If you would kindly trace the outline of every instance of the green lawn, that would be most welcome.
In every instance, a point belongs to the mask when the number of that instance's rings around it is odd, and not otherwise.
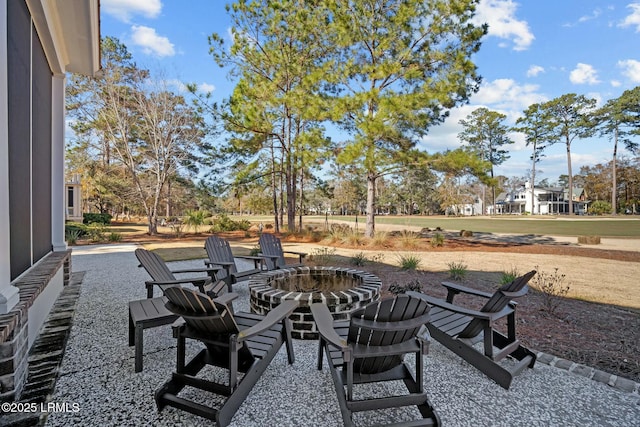
[[[500,218],[476,217],[462,218],[438,216],[376,216],[376,224],[393,224],[401,226],[413,226],[433,228],[439,227],[445,230],[469,230],[479,232],[570,236],[595,235],[603,237],[640,237],[640,218],[627,216],[618,218],[610,218],[578,217],[574,218],[564,217],[512,217]],[[355,222],[355,216],[329,216],[329,223],[337,220]],[[312,222],[324,222],[325,218],[320,216],[303,217],[303,221]],[[366,217],[358,216],[359,229],[364,229]]]

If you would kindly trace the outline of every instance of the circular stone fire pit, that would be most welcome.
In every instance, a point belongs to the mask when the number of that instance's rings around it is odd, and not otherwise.
[[[308,267],[304,266],[263,272],[252,277],[249,283],[251,309],[255,313],[264,315],[284,301],[289,300],[299,300],[299,306],[290,317],[293,324],[292,337],[300,339],[318,339],[318,334],[310,309],[310,304],[318,302],[326,303],[335,320],[348,320],[351,311],[379,299],[380,295],[381,282],[379,278],[372,274],[365,272],[346,268],[324,267],[317,266]]]

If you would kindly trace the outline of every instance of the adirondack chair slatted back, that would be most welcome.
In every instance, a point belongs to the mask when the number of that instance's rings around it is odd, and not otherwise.
[[[175,280],[175,276],[169,269],[164,261],[157,253],[139,248],[135,250],[135,254],[140,263],[152,278],[153,280],[158,282]],[[168,286],[159,285],[164,291]]]
[[[387,299],[370,304],[352,313],[347,339],[349,343],[373,346],[388,346],[401,343],[415,338],[421,326],[427,322],[430,308],[428,304],[422,300],[404,295],[400,295],[392,299]],[[387,371],[403,362],[400,355],[391,356],[363,358],[355,361],[354,370],[364,374],[368,374]],[[405,322],[407,327],[397,330],[389,330],[388,326],[390,322]],[[377,326],[374,322],[372,327],[364,326],[358,321],[360,319],[379,322]],[[414,323],[405,321],[414,320]]]
[[[269,233],[262,233],[259,239],[259,244],[261,252],[269,258],[266,259],[265,261],[269,270],[285,266],[284,254],[280,239]],[[270,257],[278,257],[274,264],[274,259],[268,257]]]
[[[511,282],[500,287],[487,301],[480,311],[492,313],[498,312],[504,309],[511,300],[511,298],[505,295],[503,292],[517,292],[522,290],[536,273],[536,271],[531,271],[515,279]],[[485,323],[480,319],[473,319],[458,335],[459,338],[472,338],[478,336],[483,330],[483,326]]]
[[[214,263],[216,262],[233,263],[229,265],[229,272],[232,274],[237,272],[234,257],[228,241],[216,236],[209,236],[205,242],[205,249],[210,261]],[[222,271],[216,274],[219,277],[226,272]]]
[[[204,337],[217,340],[226,345],[217,346],[209,344],[207,346],[211,357],[219,357],[221,361],[229,358],[228,337],[233,334],[238,334],[240,330],[231,312],[226,306],[215,301],[205,294],[191,289],[174,286],[165,290],[165,295],[168,299],[167,308],[184,319],[188,327],[197,332]],[[248,347],[244,346],[239,349],[240,366],[253,364],[254,358]]]

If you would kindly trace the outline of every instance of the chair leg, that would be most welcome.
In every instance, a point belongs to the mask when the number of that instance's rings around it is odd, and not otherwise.
[[[324,350],[325,342],[322,337],[319,337],[318,346],[318,351],[317,368],[318,370],[322,370],[323,360],[323,354]]]
[[[143,368],[143,327],[141,323],[135,325],[134,335],[135,347],[135,372],[141,372]]]
[[[294,352],[291,332],[292,328],[292,321],[288,318],[283,319],[282,337],[285,344],[287,353],[288,359],[289,364],[293,364],[295,361],[295,357]]]

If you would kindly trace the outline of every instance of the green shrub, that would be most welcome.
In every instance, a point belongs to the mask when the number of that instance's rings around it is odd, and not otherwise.
[[[450,262],[447,264],[449,267],[449,274],[452,279],[457,281],[465,279],[468,269],[467,271],[468,266],[461,261],[459,262]]]
[[[108,240],[111,242],[120,242],[122,239],[122,234],[120,233],[115,232],[111,232],[108,237]]]
[[[186,212],[186,217],[184,220],[184,224],[193,228],[195,234],[198,234],[199,230],[199,227],[205,224],[205,220],[208,214],[206,211],[200,210],[190,210]]]
[[[595,215],[604,215],[611,214],[612,210],[612,207],[610,202],[600,200],[596,200],[591,203],[588,208],[588,213]]]
[[[517,269],[517,268],[513,266],[511,270],[502,272],[501,278],[500,281],[500,286],[505,285],[510,283],[520,276],[520,274]]]
[[[400,266],[403,270],[416,270],[421,263],[421,258],[414,254],[399,254],[398,258]]]
[[[369,260],[364,252],[360,252],[351,257],[350,263],[355,266],[364,266]]]
[[[106,225],[110,225],[112,217],[109,213],[83,213],[83,224],[89,224],[96,223]]]
[[[211,228],[211,232],[239,231],[248,231],[251,226],[251,224],[248,220],[244,219],[237,221],[231,219],[225,214],[220,214],[214,221],[213,225]]]
[[[67,230],[65,233],[65,238],[66,242],[70,245],[75,245],[80,237],[82,233],[79,229],[70,229],[72,230]]]
[[[75,222],[69,222],[65,224],[65,235],[72,233],[72,232],[76,234],[78,239],[79,238],[84,237],[87,233],[88,226],[87,225]]]
[[[435,234],[431,239],[431,246],[434,247],[440,247],[444,246],[445,239],[443,234],[439,233],[435,233]]]
[[[422,286],[418,280],[415,280],[403,285],[394,283],[389,286],[389,292],[395,295],[407,293],[405,292],[410,291],[422,292]]]
[[[104,235],[107,230],[106,226],[101,223],[90,223],[87,228],[87,235],[92,242],[99,242],[105,239]]]

